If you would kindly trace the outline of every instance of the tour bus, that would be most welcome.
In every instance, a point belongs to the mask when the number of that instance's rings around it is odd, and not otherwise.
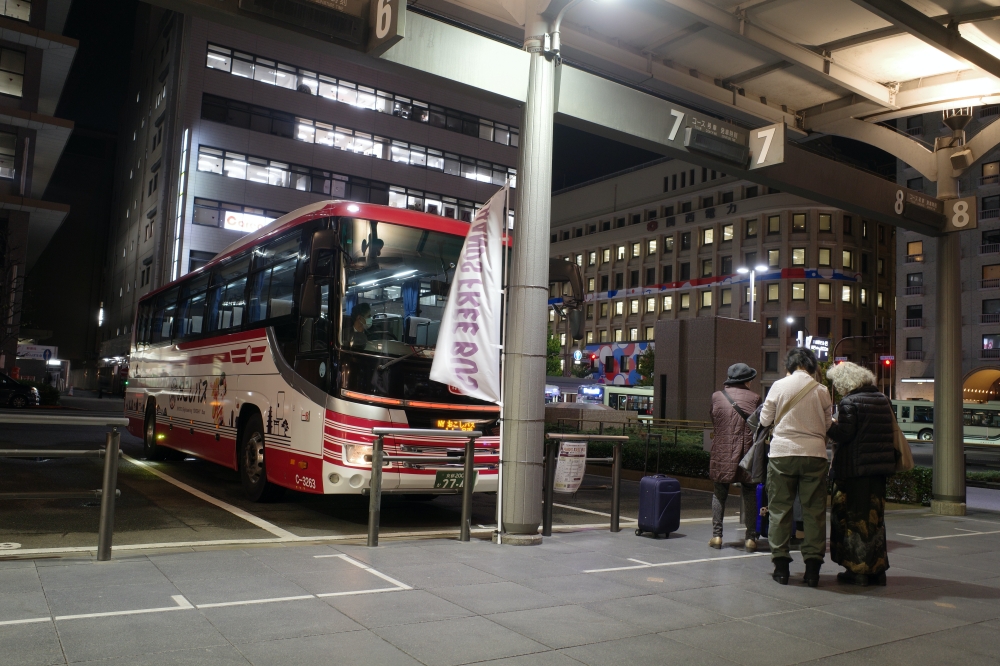
[[[1000,447],[1000,402],[987,402],[983,403],[965,403],[963,408],[964,424],[964,444],[969,445]],[[925,400],[892,400],[893,408],[902,431],[909,440],[932,441],[934,434],[933,424],[934,420],[933,402]]]
[[[635,411],[641,419],[652,418],[653,410],[653,387],[592,384],[579,386],[577,393],[577,402],[596,404],[604,404],[618,410]]]
[[[175,452],[215,462],[238,471],[246,495],[255,502],[274,498],[285,488],[307,493],[360,494],[369,487],[374,426],[484,432],[477,441],[475,491],[496,491],[499,438],[499,406],[459,395],[455,389],[428,379],[442,313],[469,223],[388,206],[328,200],[294,211],[233,243],[203,267],[145,296],[139,303],[133,334],[126,408],[130,433],[143,438],[145,457],[156,460]],[[421,464],[421,457],[460,456],[465,442],[461,438],[386,437],[385,452],[410,459],[384,465],[382,487],[389,492],[453,487],[462,465]]]

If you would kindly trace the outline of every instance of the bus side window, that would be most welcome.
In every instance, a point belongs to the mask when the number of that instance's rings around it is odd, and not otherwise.
[[[904,419],[909,419],[910,417],[910,406],[901,406],[901,411],[903,420]]]

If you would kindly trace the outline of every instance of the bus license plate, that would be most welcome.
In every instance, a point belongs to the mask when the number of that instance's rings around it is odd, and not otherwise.
[[[435,482],[433,488],[438,489],[461,489],[464,485],[464,471],[437,471],[435,477]],[[475,470],[473,473],[473,484],[475,484],[476,474]]]

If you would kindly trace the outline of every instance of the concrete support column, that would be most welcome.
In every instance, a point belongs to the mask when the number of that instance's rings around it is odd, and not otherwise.
[[[522,117],[517,182],[517,200],[512,261],[510,269],[504,375],[505,386],[502,508],[503,530],[513,535],[536,535],[542,516],[542,473],[544,426],[544,391],[546,364],[547,309],[555,64],[541,52],[543,35],[548,29],[547,22],[535,13],[525,28],[525,47],[531,54],[528,89]]]
[[[963,423],[961,273],[960,239],[959,232],[946,233],[937,239],[936,276],[936,345],[935,349],[933,483],[932,513],[944,515],[965,515],[966,503]],[[951,177],[952,167],[949,157],[954,147],[950,144],[936,146],[938,165],[937,197],[941,199],[957,199],[958,191],[957,179]]]

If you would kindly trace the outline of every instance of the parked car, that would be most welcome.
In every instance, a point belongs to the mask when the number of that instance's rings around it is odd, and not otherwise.
[[[40,395],[38,389],[20,383],[3,373],[0,373],[0,406],[5,406],[17,408],[25,408],[29,406],[38,406],[40,403]]]

